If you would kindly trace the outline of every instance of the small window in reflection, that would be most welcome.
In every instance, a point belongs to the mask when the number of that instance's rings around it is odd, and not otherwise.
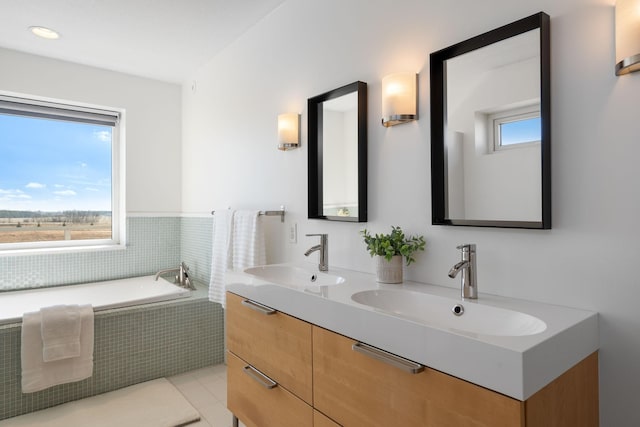
[[[489,124],[489,129],[493,131],[492,139],[494,151],[540,144],[541,138],[541,121],[539,109],[531,110],[518,109],[518,110],[503,111],[488,116]]]
[[[509,146],[519,144],[535,142],[539,142],[541,138],[540,131],[540,116],[532,118],[524,119],[520,119],[512,121],[507,121],[500,123],[500,146]]]

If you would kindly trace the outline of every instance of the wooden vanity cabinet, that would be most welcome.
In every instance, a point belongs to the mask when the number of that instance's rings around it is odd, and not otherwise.
[[[227,403],[229,410],[249,427],[361,427],[417,426],[427,427],[598,427],[598,360],[596,351],[524,402],[401,358],[253,302],[231,293],[227,293],[228,398]]]
[[[231,293],[227,293],[226,321],[228,357],[227,405],[230,411],[248,426],[269,427],[298,427],[313,426],[312,391],[312,328],[310,324]]]

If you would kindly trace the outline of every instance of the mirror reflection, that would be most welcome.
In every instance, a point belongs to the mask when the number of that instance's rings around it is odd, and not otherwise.
[[[446,61],[446,141],[448,218],[453,219],[541,221],[541,169],[540,73],[539,29],[537,29],[453,58]]]
[[[322,209],[325,216],[351,217],[356,218],[358,214],[358,190],[357,157],[358,153],[357,122],[357,94],[354,92],[349,94],[326,101],[322,104],[323,112],[323,200]]]
[[[366,83],[356,82],[308,99],[309,123],[308,193],[309,197],[308,218],[346,221],[363,222],[367,220],[367,102]]]
[[[551,228],[550,123],[550,81],[549,16],[541,12],[431,54],[431,102],[432,224],[528,228]]]

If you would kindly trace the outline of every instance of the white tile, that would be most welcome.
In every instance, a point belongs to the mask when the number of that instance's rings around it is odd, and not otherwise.
[[[220,374],[226,372],[226,368],[223,364],[221,369],[219,364],[214,366],[208,367],[188,372],[193,376],[199,379],[211,379],[219,377]]]
[[[226,427],[232,423],[232,415],[223,404],[219,402],[215,402],[215,404],[206,407],[201,410],[199,410],[202,416],[214,427]]]
[[[194,405],[197,409],[202,406],[219,401],[216,397],[209,392],[201,383],[194,379],[193,382],[189,382],[181,385],[176,385],[176,387],[185,397],[188,401]]]
[[[192,372],[188,372],[168,377],[167,379],[178,388],[183,385],[195,382],[197,382],[197,378],[194,377],[191,373]]]
[[[227,367],[225,364],[220,364],[218,365],[212,366],[211,369],[216,375],[220,375],[220,374],[226,377]]]
[[[213,380],[209,380],[205,381],[200,380],[200,383],[206,388],[208,392],[212,394],[217,400],[226,405],[227,395],[227,383],[226,378],[217,377]]]

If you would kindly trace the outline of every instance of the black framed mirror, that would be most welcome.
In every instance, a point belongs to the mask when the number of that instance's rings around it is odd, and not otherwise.
[[[367,85],[363,82],[357,81],[350,84],[308,99],[308,218],[353,222],[367,222]]]
[[[431,165],[432,187],[432,224],[447,225],[547,229],[551,228],[550,28],[549,16],[541,12],[430,54],[431,98]]]

